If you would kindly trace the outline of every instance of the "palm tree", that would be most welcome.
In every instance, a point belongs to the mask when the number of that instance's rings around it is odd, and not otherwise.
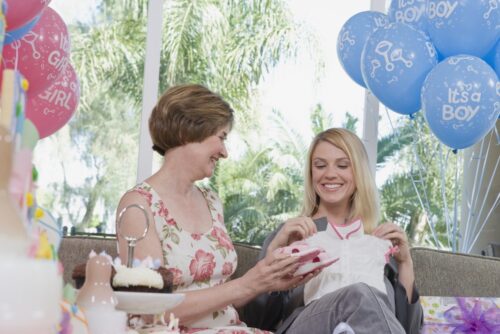
[[[226,220],[231,228],[232,235],[236,240],[260,244],[268,233],[274,229],[278,224],[299,213],[301,207],[303,183],[303,174],[302,167],[307,147],[303,138],[295,131],[287,126],[282,114],[275,109],[271,116],[271,122],[275,125],[274,136],[258,148],[247,142],[247,149],[242,158],[237,161],[227,161],[221,167],[224,171],[224,176],[217,175],[214,179],[221,183],[220,188],[224,203]]]
[[[399,136],[387,142],[387,149],[382,148],[381,152],[389,151],[395,147],[394,153],[405,171],[397,173],[383,185],[381,190],[383,219],[398,222],[405,228],[412,243],[448,247],[448,238],[446,227],[450,219],[447,208],[453,208],[454,194],[460,190],[455,188],[455,169],[451,167],[456,164],[457,156],[448,154],[447,159],[443,159],[443,151],[441,145],[426,125],[422,115],[417,115],[415,119],[409,121],[393,135]],[[458,203],[460,203],[460,196],[457,197]]]
[[[136,157],[145,50],[147,0],[102,0],[91,24],[79,23],[70,26],[72,41],[72,61],[80,79],[82,92],[79,112],[70,124],[71,142],[60,139],[59,143],[76,149],[87,168],[84,184],[70,187],[71,181],[66,178],[61,186],[55,186],[58,190],[65,189],[65,195],[57,191],[51,201],[70,211],[74,223],[87,226],[112,215],[120,195],[128,188],[132,186]],[[294,55],[301,29],[293,22],[284,1],[268,0],[224,1],[220,0],[170,0],[165,1],[160,85],[161,90],[175,84],[189,82],[201,83],[218,92],[232,103],[237,112],[240,131],[258,126],[253,116],[255,112],[251,103],[254,89],[265,71],[276,64],[281,58]],[[82,212],[77,212],[76,206],[70,203],[81,202],[85,208]],[[64,168],[68,169],[67,161],[60,161]]]

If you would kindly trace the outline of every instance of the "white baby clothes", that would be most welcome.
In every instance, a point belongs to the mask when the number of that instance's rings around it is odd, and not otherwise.
[[[381,292],[386,293],[386,289],[384,281],[384,268],[389,259],[388,255],[395,251],[390,241],[364,234],[362,221],[358,219],[350,223],[342,225],[338,225],[328,224],[325,231],[319,232],[305,240],[309,245],[323,248],[332,256],[341,258],[332,265],[323,269],[321,273],[312,279],[305,285],[304,292],[304,301],[306,305],[315,300],[327,294],[349,285],[356,283],[364,283],[380,290]]]

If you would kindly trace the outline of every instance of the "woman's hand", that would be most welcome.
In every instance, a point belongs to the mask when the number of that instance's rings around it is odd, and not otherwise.
[[[386,240],[390,240],[394,246],[398,246],[399,251],[394,254],[394,257],[399,264],[411,262],[410,252],[408,239],[404,230],[397,225],[391,222],[387,222],[376,227],[372,234],[372,235]]]
[[[261,260],[242,277],[248,282],[245,285],[251,288],[255,295],[265,292],[289,290],[305,283],[318,274],[321,270],[317,270],[312,273],[305,275],[294,277],[293,274],[299,266],[299,257],[297,256],[286,254],[275,254],[272,252],[268,252],[265,258]]]
[[[394,246],[399,246],[399,251],[393,255],[398,264],[399,273],[398,278],[399,282],[403,285],[406,291],[408,301],[412,303],[416,302],[413,295],[413,288],[415,279],[414,275],[413,264],[410,252],[408,239],[404,230],[395,224],[390,222],[382,224],[375,228],[372,234],[374,236],[391,241]]]
[[[267,250],[267,254],[271,253],[275,250],[281,247],[287,246],[293,242],[304,239],[312,235],[317,232],[316,225],[310,217],[296,217],[286,221],[283,226],[278,232],[270,244]]]

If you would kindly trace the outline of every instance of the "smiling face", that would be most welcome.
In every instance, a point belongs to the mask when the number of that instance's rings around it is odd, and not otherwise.
[[[345,152],[328,142],[324,141],[320,141],[314,150],[311,157],[311,179],[313,188],[320,199],[319,206],[330,207],[340,207],[348,210],[350,206],[350,201],[352,196],[356,189],[353,172],[352,164]]]
[[[196,161],[199,165],[201,173],[200,178],[211,177],[215,169],[217,163],[219,159],[228,157],[225,140],[226,141],[231,126],[227,125],[220,129],[213,135],[209,136],[199,143],[191,143],[187,145],[192,146],[193,152],[193,157],[196,157]]]

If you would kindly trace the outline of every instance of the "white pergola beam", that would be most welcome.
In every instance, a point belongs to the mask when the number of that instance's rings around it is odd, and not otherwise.
[[[153,153],[152,148],[152,142],[149,133],[148,121],[149,117],[158,97],[160,60],[162,40],[163,0],[149,0],[146,46],[145,66],[144,70],[143,97],[141,120],[137,174],[137,183],[141,182],[152,174]]]
[[[374,177],[376,173],[377,149],[378,135],[379,107],[379,102],[377,98],[367,90],[365,92],[364,107],[363,130],[363,141],[367,152],[370,165],[371,172]],[[385,13],[385,0],[371,0],[370,5],[370,10],[377,11]]]

